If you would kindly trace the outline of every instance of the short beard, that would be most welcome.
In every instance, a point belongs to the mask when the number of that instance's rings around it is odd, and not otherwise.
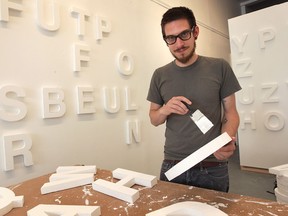
[[[180,58],[175,55],[172,53],[172,54],[174,57],[176,59],[183,64],[186,64],[193,56],[195,52],[196,48],[196,41],[194,41],[194,47],[192,51],[185,57]]]

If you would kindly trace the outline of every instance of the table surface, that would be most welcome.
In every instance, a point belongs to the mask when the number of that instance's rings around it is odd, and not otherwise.
[[[21,216],[27,215],[27,211],[40,204],[73,205],[92,205],[101,207],[101,215],[108,216],[129,216],[141,216],[164,207],[180,202],[187,201],[195,201],[208,204],[217,208],[229,215],[241,215],[282,216],[288,216],[288,205],[284,205],[273,201],[246,196],[209,190],[195,187],[160,181],[152,188],[150,188],[134,185],[133,188],[138,189],[141,196],[132,204],[93,190],[92,185],[87,185],[60,191],[42,195],[40,189],[44,183],[49,182],[49,174],[22,183],[8,188],[15,192],[16,196],[24,195],[24,207],[12,209],[6,216]],[[117,179],[113,179],[111,171],[98,169],[94,179],[103,179],[108,181],[117,182]]]

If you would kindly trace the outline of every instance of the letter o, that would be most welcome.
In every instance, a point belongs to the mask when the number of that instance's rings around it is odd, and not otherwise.
[[[274,112],[270,112],[265,115],[265,117],[264,124],[267,129],[271,131],[279,131],[283,129],[285,125],[285,122],[283,117],[280,113]]]
[[[131,75],[134,71],[134,62],[133,58],[128,52],[124,51],[123,51],[119,53],[116,60],[117,68],[120,73],[121,74],[127,76]]]

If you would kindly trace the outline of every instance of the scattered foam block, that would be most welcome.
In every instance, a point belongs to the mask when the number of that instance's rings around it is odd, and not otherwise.
[[[85,185],[90,184],[94,181],[94,174],[77,174],[77,177],[74,176],[74,174],[71,178],[69,175],[62,175],[62,180],[57,180],[50,182],[44,184],[41,188],[41,194],[45,194],[53,192],[67,189]]]
[[[281,176],[277,176],[277,187],[280,193],[284,194],[284,195],[288,196],[288,175],[279,175]]]
[[[125,201],[130,203],[134,203],[139,197],[139,191],[135,189],[115,183],[107,181],[100,179],[99,179],[92,183],[92,185],[93,189],[97,191],[108,195]]]
[[[60,166],[56,169],[56,173],[64,173],[75,174],[92,173],[96,174],[97,170],[95,165],[92,165],[88,166]]]
[[[192,201],[187,201],[183,202],[180,202],[163,208],[152,212],[145,215],[148,216],[171,216],[190,215],[201,216],[205,215],[222,216],[228,216],[227,214],[220,210],[212,206],[205,203],[198,202]]]
[[[280,192],[278,188],[275,188],[274,192],[275,190],[276,199],[278,203],[287,204],[288,204],[288,195],[286,195]]]
[[[141,173],[128,170],[119,168],[118,168],[112,172],[114,178],[121,179],[125,179],[126,177],[130,177],[134,179],[134,184],[138,184],[139,185],[148,187],[152,187],[157,184],[157,180],[156,176],[149,175]]]
[[[24,196],[15,196],[15,193],[11,190],[7,188],[1,187],[0,188],[0,214],[1,216],[6,214],[12,210],[14,208],[23,207],[24,201]]]
[[[117,198],[128,202],[133,203],[139,198],[139,191],[131,188],[130,187],[136,184],[143,186],[149,187],[153,187],[157,182],[157,180],[155,176],[153,176],[124,169],[118,168],[112,172],[113,177],[121,180],[115,183],[106,181],[101,179],[96,180],[92,185],[93,189],[95,190],[106,194]]]
[[[193,153],[178,163],[166,172],[165,171],[166,178],[170,181],[183,173],[203,160],[225,145],[232,140],[230,136],[225,132],[219,136],[214,139]]]
[[[67,189],[85,185],[87,184],[91,184],[94,180],[94,175],[97,171],[95,166],[61,166],[56,169],[56,174],[52,174],[49,179],[49,182],[44,184],[41,188],[41,194],[45,194],[53,192]]]
[[[100,216],[101,214],[100,207],[98,206],[91,206],[71,205],[50,205],[40,204],[28,211],[27,214],[29,216],[36,216],[61,215],[69,215],[73,216],[77,215],[82,216]]]
[[[277,183],[277,188],[274,189],[275,193],[277,202],[287,204],[288,202],[288,164],[284,164],[282,165],[269,168],[269,173],[274,174],[276,175]]]
[[[281,175],[288,174],[288,164],[284,164],[282,165],[269,168],[269,173],[277,175]]]

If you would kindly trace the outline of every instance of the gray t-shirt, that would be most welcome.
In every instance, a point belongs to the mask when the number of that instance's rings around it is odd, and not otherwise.
[[[152,77],[147,98],[148,101],[161,105],[166,104],[173,96],[184,96],[193,102],[193,108],[199,109],[214,125],[207,133],[203,134],[191,119],[188,114],[183,116],[183,115],[172,114],[167,118],[165,135],[166,139],[164,149],[164,153],[165,159],[178,160],[183,159],[221,134],[221,101],[226,97],[236,92],[241,89],[236,77],[230,66],[225,60],[221,59],[199,56],[196,62],[189,66],[185,67],[178,67],[174,61],[156,70]],[[212,154],[211,159],[217,160]]]

